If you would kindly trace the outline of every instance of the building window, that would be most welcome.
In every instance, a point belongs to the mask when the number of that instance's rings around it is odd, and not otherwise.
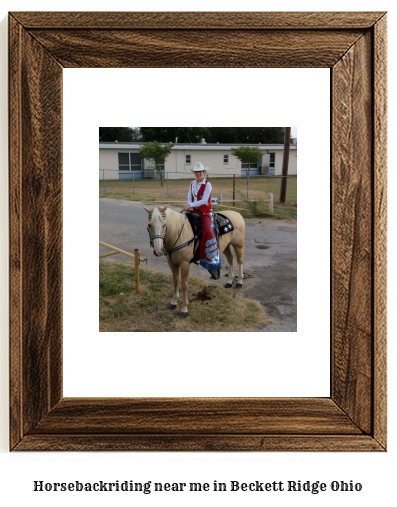
[[[129,171],[130,169],[130,164],[129,153],[120,153],[118,154],[119,170],[122,171]]]
[[[224,155],[223,158],[223,163],[224,165],[228,165],[229,163],[229,155]]]
[[[252,164],[246,163],[242,163],[241,166],[241,168],[246,170],[249,169],[253,169],[258,167],[258,163],[250,163]]]
[[[270,160],[269,167],[270,169],[274,169],[275,167],[275,153],[271,153],[269,154],[270,156]]]
[[[185,164],[187,165],[191,165],[191,155],[186,155],[186,159]]]
[[[140,172],[141,170],[141,161],[139,158],[138,153],[118,153],[119,171],[136,171]]]
[[[141,161],[138,155],[138,153],[130,153],[130,157],[131,171],[141,171]]]

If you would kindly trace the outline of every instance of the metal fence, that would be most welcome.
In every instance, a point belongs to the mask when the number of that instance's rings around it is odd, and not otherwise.
[[[149,195],[156,204],[167,203],[182,207],[186,203],[189,185],[194,178],[193,174],[185,174],[189,177],[176,179],[174,175],[181,173],[163,172],[163,186],[160,185],[160,177],[157,172],[153,178],[142,177],[142,173],[136,174],[132,170],[129,174],[130,179],[119,179],[119,171],[100,169],[100,190],[103,195],[109,194],[113,196],[117,195],[121,198],[128,198],[129,194],[135,195],[136,200],[144,200]],[[240,206],[244,206],[246,200],[252,201],[263,200],[269,203],[269,210],[273,211],[273,195],[276,200],[280,192],[282,176],[262,175],[250,175],[243,177],[239,171],[235,174],[218,174],[210,172],[207,176],[213,187],[212,193],[213,205],[218,204],[224,208],[229,207],[236,209]],[[290,175],[286,177],[296,179],[296,175]]]

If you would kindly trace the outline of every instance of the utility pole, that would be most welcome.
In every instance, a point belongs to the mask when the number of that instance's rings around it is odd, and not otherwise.
[[[291,127],[285,127],[284,144],[284,150],[283,161],[281,181],[280,195],[279,202],[281,203],[285,203],[287,183],[288,170],[289,160],[290,147]]]

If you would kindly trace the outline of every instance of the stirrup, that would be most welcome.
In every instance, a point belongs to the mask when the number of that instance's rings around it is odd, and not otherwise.
[[[212,279],[217,280],[220,278],[220,269],[216,269],[212,270],[208,270],[208,271],[210,274]]]

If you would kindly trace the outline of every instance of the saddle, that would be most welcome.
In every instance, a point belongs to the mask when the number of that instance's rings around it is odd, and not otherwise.
[[[233,223],[226,216],[219,213],[214,213],[215,222],[216,228],[215,233],[217,241],[219,237],[230,232],[234,230]],[[197,244],[201,237],[202,232],[201,229],[201,223],[200,216],[193,212],[187,212],[186,214],[193,231],[195,240],[194,241],[194,252],[196,249]],[[198,263],[200,259],[200,252],[198,248],[194,256],[190,263]]]

